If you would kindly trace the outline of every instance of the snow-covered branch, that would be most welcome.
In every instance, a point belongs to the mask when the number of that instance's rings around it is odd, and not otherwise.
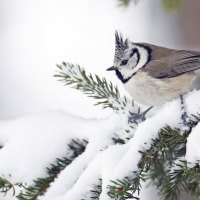
[[[105,79],[97,76],[87,75],[84,69],[77,65],[64,63],[58,66],[58,77],[67,84],[81,91],[88,96],[97,100],[97,104],[107,108],[111,108],[115,111],[111,116],[100,120],[88,120],[80,118],[61,112],[49,112],[0,123],[0,140],[2,147],[0,151],[0,175],[2,182],[0,186],[1,191],[7,191],[6,197],[10,200],[20,199],[41,200],[77,200],[81,199],[88,200],[92,198],[100,200],[140,198],[143,200],[148,199],[143,197],[143,181],[148,180],[154,184],[160,192],[162,199],[168,199],[178,200],[180,185],[184,187],[194,195],[199,195],[200,172],[199,168],[200,152],[199,144],[200,134],[200,118],[198,114],[200,110],[200,91],[193,91],[187,95],[185,101],[188,116],[191,120],[190,125],[187,129],[182,129],[183,123],[181,118],[182,112],[180,102],[176,100],[167,103],[159,108],[155,114],[139,124],[127,122],[131,112],[138,112],[139,107],[133,104],[132,100],[120,96],[118,89]],[[26,188],[16,188],[16,193],[13,197],[11,188],[16,185],[11,183],[25,183]],[[16,162],[21,164],[16,166]]]
[[[100,78],[98,75],[86,74],[86,70],[78,65],[63,62],[61,65],[57,65],[58,69],[58,74],[54,76],[61,78],[59,79],[64,82],[66,85],[70,85],[74,86],[72,87],[81,91],[89,97],[93,98],[97,100],[97,103],[94,105],[102,105],[104,109],[105,108],[110,108],[114,109],[117,113],[122,113],[131,114],[128,112],[133,112],[138,113],[139,109],[139,107],[133,103],[135,102],[125,96],[121,97],[117,86],[113,86],[112,82],[108,82],[105,78]]]

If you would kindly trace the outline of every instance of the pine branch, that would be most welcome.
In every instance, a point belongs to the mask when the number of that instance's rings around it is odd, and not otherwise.
[[[15,195],[15,187],[18,187],[16,186],[21,187],[26,187],[21,183],[19,183],[13,184],[7,180],[1,177],[0,178],[0,193],[4,193],[4,195],[6,195],[8,191],[12,190],[13,194],[14,197]]]
[[[86,198],[88,199],[82,199],[80,200],[85,200],[89,199],[87,200],[92,200],[90,199],[95,200],[99,200],[100,194],[101,196],[102,188],[102,179],[99,179],[97,183],[94,185],[93,184],[93,189],[89,191],[89,197]]]
[[[109,189],[109,196],[113,198],[117,198],[122,199],[128,197],[133,196],[132,198],[138,198],[134,196],[133,195],[135,192],[139,193],[141,187],[140,183],[142,179],[143,180],[150,168],[158,162],[158,159],[168,159],[168,158],[173,156],[177,150],[176,147],[185,142],[186,142],[186,138],[182,135],[176,129],[174,130],[168,126],[162,129],[161,129],[158,135],[158,139],[152,140],[152,144],[150,148],[144,152],[140,152],[141,154],[141,159],[139,163],[138,164],[138,171],[134,173],[135,177],[132,179],[126,179],[122,181],[118,180],[119,181],[113,181],[114,185],[108,187]]]
[[[183,5],[183,1],[181,0],[162,0],[163,7],[167,10],[170,11],[177,11],[181,9]],[[135,5],[141,0],[116,0],[119,2],[119,6],[122,6],[127,7],[132,3],[136,4]]]
[[[61,65],[56,65],[59,69],[58,74],[54,77],[59,77],[61,81],[65,82],[66,85],[70,85],[74,86],[72,87],[81,91],[89,97],[91,97],[97,100],[97,103],[94,105],[102,105],[104,109],[105,108],[111,108],[119,112],[130,114],[128,113],[132,111],[134,112],[138,112],[139,107],[135,106],[133,101],[129,99],[125,96],[121,97],[117,86],[113,86],[112,82],[108,82],[105,78],[101,78],[97,75],[93,76],[91,74],[87,75],[84,69],[77,65],[72,64],[63,62]]]
[[[125,178],[122,180],[112,181],[113,184],[108,186],[109,190],[108,195],[112,198],[123,200],[124,199],[131,198],[140,199],[136,196],[134,196],[135,192],[139,194],[141,188],[140,184],[142,180],[151,179],[154,184],[156,184],[158,189],[160,190],[164,200],[178,200],[180,187],[181,186],[185,188],[190,192],[192,187],[194,191],[200,191],[199,185],[200,187],[200,174],[199,165],[196,165],[194,169],[193,168],[189,169],[186,162],[186,167],[183,166],[178,170],[173,171],[173,173],[167,169],[172,169],[178,158],[185,155],[186,151],[186,146],[187,138],[190,133],[192,129],[191,128],[183,133],[178,129],[173,129],[167,126],[160,130],[156,139],[152,139],[152,143],[150,148],[143,152],[140,151],[141,155],[141,159],[138,165],[138,171],[134,172],[134,178]],[[190,120],[190,126],[195,127],[200,121],[200,116],[193,116],[193,120]],[[195,173],[194,172],[198,173],[197,177],[194,177]]]
[[[50,185],[57,177],[61,171],[65,169],[65,167],[69,165],[72,161],[82,153],[85,151],[86,146],[88,142],[85,140],[80,141],[79,139],[73,139],[69,145],[68,146],[71,153],[70,157],[57,158],[55,164],[51,164],[51,166],[47,168],[47,172],[48,176],[45,178],[39,178],[35,180],[34,181],[34,185],[27,187],[25,187],[25,190],[20,193],[17,197],[17,199],[22,200],[36,200],[38,196],[39,196],[43,195],[50,186]]]
[[[163,4],[164,8],[168,10],[169,11],[176,11],[181,9],[183,5],[183,1],[181,0],[163,0]]]
[[[128,7],[132,1],[135,5],[136,4],[140,1],[138,0],[118,0],[119,4],[119,6],[123,6]]]
[[[15,189],[13,184],[12,184],[7,180],[0,177],[0,192],[5,194],[5,196],[7,192],[12,189],[13,191],[13,196],[15,193]]]
[[[140,174],[136,175],[134,179],[131,180],[127,177],[122,180],[112,181],[111,182],[115,185],[112,185],[108,186],[109,190],[108,194],[111,198],[121,200],[130,199],[136,199],[138,200],[139,198],[133,194],[137,192],[139,195],[139,192],[141,188],[141,184],[140,183],[142,179],[143,181],[143,176],[141,172]]]
[[[185,155],[186,149],[186,143],[187,137],[191,131],[191,127],[194,127],[200,121],[200,117],[194,117],[193,115],[193,120],[190,121],[190,128],[186,133],[181,133],[179,129],[172,129],[168,126],[160,130],[157,138],[153,139],[151,147],[144,152],[140,152],[141,154],[141,159],[138,165],[138,170],[134,172],[135,176],[132,178],[127,177],[122,180],[112,181],[113,185],[108,186],[109,190],[109,196],[113,198],[122,199],[132,198],[139,199],[134,193],[139,193],[141,186],[140,184],[142,180],[154,178],[153,183],[158,185],[156,186],[160,188],[165,184],[161,184],[161,179],[167,183],[169,174],[169,172],[165,169],[170,169],[177,158]],[[114,87],[111,82],[108,83],[105,78],[101,79],[96,75],[93,77],[91,74],[87,75],[84,69],[78,65],[74,65],[69,63],[63,63],[60,65],[58,65],[59,71],[56,77],[58,77],[68,85],[72,85],[76,89],[80,90],[88,96],[96,99],[97,101],[96,105],[101,105],[105,108],[111,108],[120,113],[126,114],[127,116],[131,113],[140,113],[140,108],[136,107],[133,102],[125,97],[121,98],[117,87]],[[114,143],[124,144],[129,138],[119,136],[115,135],[113,138]],[[128,129],[127,133],[131,131]]]
[[[162,195],[165,186],[164,185],[168,184],[169,180],[169,172],[173,167],[174,163],[179,162],[179,159],[185,156],[186,150],[187,137],[188,137],[192,130],[192,128],[196,126],[200,121],[200,115],[194,116],[196,115],[192,115],[192,117],[189,122],[190,127],[187,132],[184,133],[176,136],[178,137],[176,138],[169,135],[168,140],[167,142],[166,140],[166,144],[171,147],[171,151],[169,155],[163,158],[164,157],[157,157],[154,161],[155,165],[153,167],[152,166],[148,172],[147,178],[151,180],[154,185],[156,185]],[[188,186],[191,185],[190,183]],[[188,190],[191,191],[191,189]]]
[[[139,165],[142,168],[147,166],[151,166],[152,164],[156,164],[157,159],[161,160],[161,159],[170,161],[176,158],[185,154],[187,137],[189,133],[188,132],[182,133],[181,133],[179,129],[172,129],[171,127],[167,126],[163,128],[162,128],[158,134],[158,136],[156,139],[152,139],[152,143],[151,148],[147,150],[144,152],[139,151],[142,155],[142,159]]]
[[[163,200],[179,200],[180,192],[182,192],[184,190],[193,195],[199,196],[200,194],[200,167],[197,163],[194,167],[188,167],[188,163],[184,160],[179,160],[179,163],[175,163],[173,164],[173,168],[170,170],[166,180],[163,185],[160,192],[163,197]]]

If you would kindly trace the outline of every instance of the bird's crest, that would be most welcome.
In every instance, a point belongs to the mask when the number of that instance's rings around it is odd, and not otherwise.
[[[122,34],[117,31],[115,33],[115,57],[116,57],[120,58],[122,53],[123,53],[126,48],[128,48],[128,39],[124,39],[122,35]]]

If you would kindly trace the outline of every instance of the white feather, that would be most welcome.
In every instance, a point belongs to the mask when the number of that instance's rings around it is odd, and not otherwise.
[[[149,54],[147,50],[148,49],[146,49],[143,47],[133,44],[133,48],[137,48],[140,56],[139,61],[135,68],[133,69],[133,73],[137,72],[140,68],[141,68],[147,63],[149,55],[147,54]]]

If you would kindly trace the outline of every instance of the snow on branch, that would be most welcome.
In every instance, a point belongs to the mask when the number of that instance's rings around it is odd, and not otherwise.
[[[68,153],[69,155],[69,151],[71,155],[66,157],[56,159],[55,163],[51,164],[50,167],[47,167],[47,172],[48,176],[44,178],[39,178],[33,181],[34,183],[34,185],[24,187],[24,190],[21,191],[20,194],[17,195],[17,199],[21,200],[24,199],[29,199],[31,200],[36,199],[40,196],[44,194],[45,194],[46,190],[49,188],[51,183],[58,177],[59,173],[65,169],[73,160],[85,151],[86,146],[88,142],[86,140],[72,139],[70,143],[68,145]]]
[[[181,192],[185,192],[190,193],[186,195],[191,197],[188,197],[188,199],[193,199],[192,196],[199,196],[199,191],[200,171],[200,167],[199,163],[194,164],[192,165],[183,158],[185,157],[179,157],[172,165],[172,167],[166,175],[162,184],[159,188],[160,189],[160,193],[163,198],[163,200],[179,200],[180,198]]]
[[[200,187],[199,185],[200,177],[200,166],[198,160],[193,160],[193,164],[185,160],[186,151],[187,139],[190,134],[194,132],[194,128],[199,124],[200,120],[200,115],[193,115],[193,117],[190,121],[190,126],[187,130],[183,131],[181,129],[181,124],[177,123],[178,128],[172,128],[169,126],[162,128],[158,131],[158,135],[151,135],[151,141],[145,139],[143,145],[138,146],[138,141],[137,146],[135,145],[133,150],[128,153],[121,161],[116,169],[115,176],[119,176],[116,181],[112,181],[112,184],[108,186],[108,193],[110,197],[120,199],[126,199],[130,198],[139,199],[138,195],[141,189],[141,182],[147,179],[150,179],[152,183],[156,186],[163,200],[180,200],[180,191],[185,191],[189,192],[193,195],[200,195],[199,191]],[[127,164],[130,160],[131,156],[130,152],[132,152],[132,155],[136,155],[137,149],[139,153],[140,151],[140,156],[134,159],[136,161],[132,161],[132,166],[128,169]],[[133,145],[138,138],[133,138]],[[137,137],[137,129],[136,133],[135,137]],[[132,170],[131,174],[130,172],[131,168]],[[124,173],[120,173],[121,170]],[[119,174],[125,174],[120,176]]]
[[[25,188],[25,185],[21,184],[23,183],[18,183],[12,184],[11,182],[4,178],[0,177],[0,193],[2,193],[6,196],[7,193],[12,190],[12,194],[14,197],[16,193],[16,189],[15,189],[16,187]]]
[[[94,105],[102,105],[104,109],[105,108],[111,108],[118,112],[126,113],[133,112],[138,112],[139,108],[138,106],[134,104],[133,100],[128,99],[126,96],[121,97],[117,86],[113,86],[112,82],[108,82],[105,78],[101,78],[97,75],[86,74],[86,72],[84,68],[82,68],[78,65],[63,62],[61,65],[56,65],[59,69],[58,74],[54,76],[61,78],[59,79],[64,82],[65,82],[66,85],[70,85],[74,86],[72,87],[81,91],[89,97],[93,98],[97,100],[97,103]]]
[[[85,70],[78,65],[67,63],[63,63],[57,67],[59,68],[57,76],[68,85],[72,85],[76,89],[81,91],[88,96],[97,100],[97,105],[101,105],[105,108],[110,108],[114,110],[114,114],[105,119],[97,120],[81,119],[62,112],[58,112],[51,114],[50,112],[43,116],[29,117],[0,124],[0,138],[4,144],[0,152],[0,176],[4,177],[9,179],[0,179],[0,191],[4,192],[11,191],[15,185],[10,183],[19,181],[28,182],[29,187],[20,192],[11,199],[52,200],[75,200],[80,199],[87,200],[91,199],[106,200],[117,199],[115,200],[130,199],[140,199],[145,200],[150,198],[140,198],[143,190],[142,181],[150,180],[157,188],[160,193],[162,200],[178,200],[180,196],[179,192],[181,189],[190,191],[193,195],[199,196],[200,186],[200,172],[199,168],[200,152],[199,144],[200,136],[200,117],[197,112],[200,111],[200,92],[194,91],[186,97],[186,106],[188,115],[190,119],[190,126],[186,130],[182,129],[183,123],[181,119],[181,106],[179,101],[175,100],[167,103],[159,108],[156,113],[141,123],[137,124],[129,124],[127,119],[131,112],[137,113],[139,108],[133,101],[125,97],[121,97],[119,93],[118,88],[104,78],[100,78],[96,75],[86,74]],[[70,143],[67,156],[63,158],[65,152],[64,147]],[[22,163],[23,167],[19,166],[17,169],[12,166],[16,163]],[[55,164],[49,165],[49,164],[56,160]],[[86,138],[87,142],[80,142]],[[74,138],[78,138],[78,140],[71,140]],[[57,159],[60,155],[62,159]],[[44,170],[49,166],[47,171]]]

